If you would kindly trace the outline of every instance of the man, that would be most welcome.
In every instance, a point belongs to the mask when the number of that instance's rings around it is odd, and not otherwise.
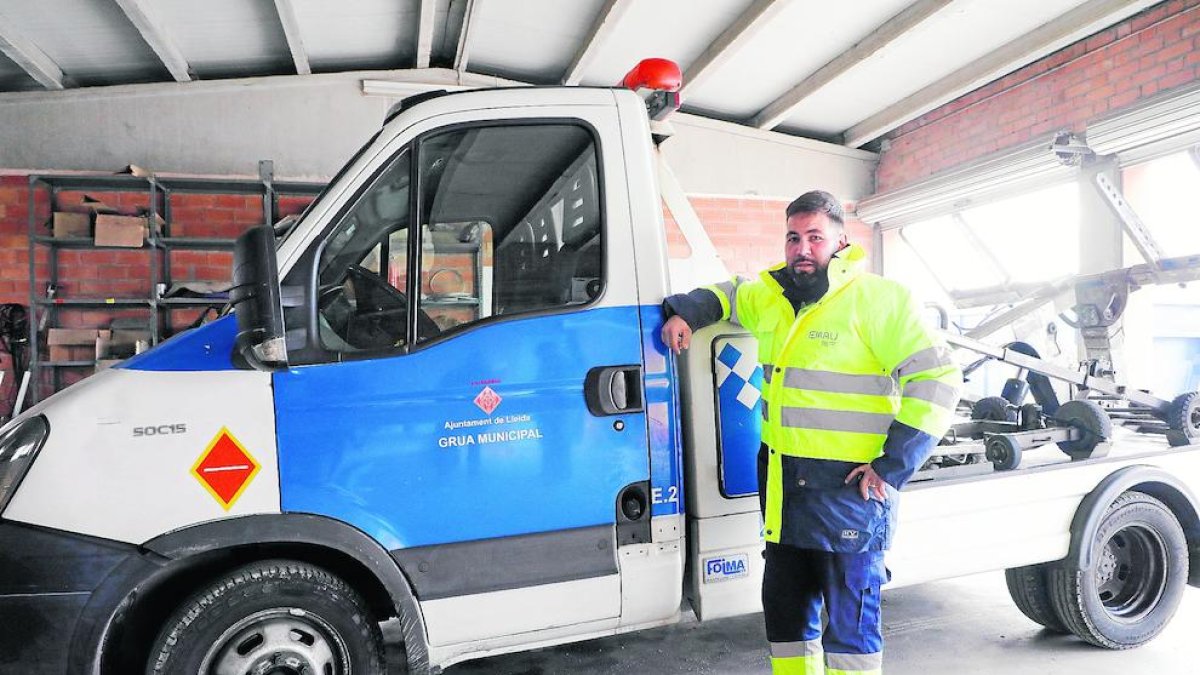
[[[827,192],[812,190],[788,205],[785,262],[761,273],[756,281],[735,280],[667,298],[662,339],[676,354],[689,347],[692,331],[722,319],[740,324],[755,335],[764,372],[762,444],[759,453],[759,496],[764,512],[765,558],[763,606],[774,674],[877,674],[883,672],[879,587],[887,580],[882,558],[894,532],[899,489],[909,480],[947,429],[962,385],[961,375],[940,338],[927,328],[909,292],[901,284],[861,271],[866,252],[846,240],[843,207]],[[828,626],[822,632],[821,607],[828,615]]]

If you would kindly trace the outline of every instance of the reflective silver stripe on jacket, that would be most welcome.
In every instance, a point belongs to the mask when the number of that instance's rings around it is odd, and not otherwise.
[[[782,427],[800,428],[844,432],[886,434],[890,425],[894,419],[894,415],[889,414],[790,407],[783,407],[780,414],[780,421]]]
[[[939,367],[953,365],[950,351],[944,347],[936,346],[918,351],[910,356],[897,366],[892,375],[897,379],[916,373]]]
[[[716,283],[715,287],[725,294],[728,301],[730,312],[730,321],[738,324],[736,308],[736,284],[731,281]]]
[[[766,384],[770,384],[774,368],[773,364],[762,364],[763,371],[764,383]]]
[[[817,656],[823,653],[820,637],[814,640],[790,642],[770,642],[770,651],[772,658],[787,658]]]
[[[957,406],[960,394],[956,388],[937,380],[918,380],[909,382],[904,388],[902,396],[919,399],[947,409],[954,410]]]
[[[896,383],[890,376],[877,375],[850,374],[788,367],[784,372],[784,387],[836,393],[875,395],[889,395],[895,393]]]
[[[826,668],[847,671],[857,671],[861,672],[880,671],[882,667],[882,653],[878,652],[870,654],[849,654],[826,652],[825,657]]]

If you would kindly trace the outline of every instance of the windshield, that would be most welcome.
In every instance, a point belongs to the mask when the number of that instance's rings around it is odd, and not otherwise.
[[[297,226],[311,213],[315,206],[323,201],[328,194],[332,186],[336,184],[345,174],[350,167],[355,164],[371,145],[377,140],[383,129],[380,128],[347,160],[333,177],[301,213],[289,222],[285,222],[286,218],[276,224],[276,250],[279,251],[295,232],[301,229]],[[278,226],[283,223],[283,231],[280,233]]]

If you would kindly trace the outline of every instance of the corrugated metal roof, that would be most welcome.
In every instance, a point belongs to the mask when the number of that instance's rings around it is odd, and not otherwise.
[[[319,0],[0,0],[0,94],[32,89],[290,74],[309,69],[314,72],[407,69],[422,59],[432,66],[538,84],[614,85],[640,59],[652,56],[672,58],[688,73],[713,63],[685,94],[685,110],[753,126],[860,146],[935,106],[1157,3],[1151,0],[875,0],[834,4],[789,0]]]

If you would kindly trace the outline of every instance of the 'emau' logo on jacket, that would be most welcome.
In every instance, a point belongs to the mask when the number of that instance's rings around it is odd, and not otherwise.
[[[828,347],[835,346],[839,339],[840,334],[838,331],[820,330],[810,330],[807,335],[808,339],[813,340],[819,340],[822,346]]]

